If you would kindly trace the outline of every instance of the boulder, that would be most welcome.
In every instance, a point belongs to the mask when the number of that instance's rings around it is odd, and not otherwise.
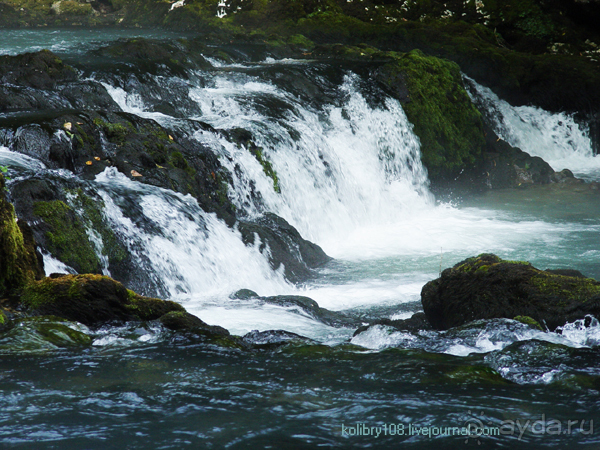
[[[563,275],[567,272],[546,271],[535,268],[529,262],[504,260],[492,254],[482,254],[463,261],[443,271],[441,277],[427,283],[422,289],[421,300],[427,319],[435,329],[443,330],[458,326],[474,320],[498,318],[514,319],[519,316],[526,316],[551,330],[589,315],[600,317],[600,282],[590,278],[581,277],[579,272],[576,276]]]
[[[90,326],[100,326],[107,323],[135,320],[155,320],[170,312],[185,312],[184,308],[176,302],[141,296],[132,291],[127,289],[120,283],[107,276],[89,274],[85,275],[63,275],[55,274],[27,286],[20,300],[23,306],[31,313],[38,315],[53,315]]]
[[[257,235],[260,242],[259,250],[264,251],[267,245],[270,250],[268,254],[271,267],[276,270],[283,264],[285,277],[292,282],[300,282],[311,276],[314,269],[324,264],[331,259],[318,245],[302,238],[299,232],[283,218],[271,213],[267,213],[254,221],[238,221],[238,228],[246,245],[254,245]]]

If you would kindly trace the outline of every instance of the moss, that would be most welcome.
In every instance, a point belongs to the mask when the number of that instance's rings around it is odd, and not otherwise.
[[[37,259],[34,247],[34,243],[26,241],[21,228],[17,222],[13,205],[6,201],[4,187],[4,178],[0,173],[0,296],[10,295],[15,291],[20,289],[35,279],[38,275]]]
[[[279,193],[281,192],[278,177],[271,163],[264,157],[262,152],[262,148],[256,146],[252,144],[250,146],[250,151],[261,165],[265,174],[272,179],[275,192]]]
[[[160,299],[141,296],[130,290],[127,290],[127,303],[123,306],[141,320],[155,320],[170,312],[175,311],[186,313],[185,309],[180,305],[174,302]]]
[[[543,331],[543,329],[539,323],[539,322],[528,316],[517,316],[512,319],[527,325],[528,325],[533,328],[535,328],[541,331]]]
[[[135,132],[135,129],[131,123],[122,124],[120,123],[110,123],[103,120],[99,118],[94,118],[94,124],[99,127],[102,128],[108,139],[112,142],[123,144],[131,133]]]
[[[173,311],[186,311],[183,307],[175,302],[141,296],[132,291],[128,290],[120,283],[110,277],[99,275],[86,274],[84,275],[67,275],[51,278],[46,278],[28,285],[21,298],[22,305],[31,312],[44,315],[56,315],[91,326],[96,326],[115,321],[121,322],[131,320],[155,320],[167,313]]]
[[[296,46],[306,51],[312,50],[315,46],[314,42],[301,34],[296,34],[289,37],[286,44]]]
[[[479,159],[485,144],[481,114],[473,105],[462,83],[459,66],[452,62],[423,54],[420,50],[413,50],[382,67],[383,76],[379,79],[387,80],[390,85],[396,83],[400,74],[406,81],[410,98],[402,106],[409,120],[414,126],[414,132],[419,137],[421,144],[422,160],[433,178],[441,176],[447,177],[458,172],[465,167],[472,165]]]
[[[588,278],[573,277],[549,273],[535,269],[537,273],[530,278],[530,284],[536,288],[542,295],[567,299],[572,301],[585,302],[592,297],[600,294],[600,283],[594,279]]]
[[[108,258],[109,264],[118,264],[127,258],[128,254],[126,248],[120,243],[115,234],[105,220],[101,212],[104,207],[104,202],[100,199],[92,199],[80,189],[74,191],[73,203],[82,212],[83,219],[89,221],[89,226],[101,235],[103,245],[102,254]]]
[[[66,264],[74,268],[81,273],[93,273],[99,271],[99,261],[94,248],[85,231],[83,224],[70,207],[62,201],[56,200],[52,201],[43,201],[35,202],[33,208],[34,214],[44,221],[48,228],[45,234],[47,250]]]

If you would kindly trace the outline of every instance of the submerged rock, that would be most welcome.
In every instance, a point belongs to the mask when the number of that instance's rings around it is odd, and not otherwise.
[[[62,348],[85,347],[92,345],[92,338],[85,332],[88,331],[85,326],[54,316],[41,316],[39,317],[26,317],[15,320],[10,328],[6,330],[0,330],[0,353],[34,353],[51,351]]]
[[[425,314],[421,312],[413,314],[409,319],[393,320],[385,318],[384,319],[380,319],[368,325],[363,325],[356,330],[353,336],[356,336],[367,331],[372,327],[382,325],[394,328],[399,331],[407,331],[415,334],[422,330],[431,330],[432,328],[430,323],[429,323]]]
[[[349,326],[356,326],[360,323],[360,319],[350,317],[341,312],[333,311],[320,307],[316,301],[308,297],[291,295],[278,295],[280,296],[259,297],[260,300],[270,304],[287,307],[295,307],[299,308],[304,312],[313,318],[321,322],[334,327]]]
[[[423,308],[428,320],[434,328],[444,330],[478,319],[507,318],[511,319],[521,316],[527,316],[552,330],[566,323],[581,319],[587,315],[600,316],[600,282],[592,279],[559,274],[537,269],[527,262],[503,260],[492,254],[482,254],[461,262],[450,268],[443,271],[441,277],[426,284],[422,290],[421,297]]]
[[[260,349],[273,349],[288,345],[311,345],[316,344],[316,341],[306,337],[290,332],[283,330],[269,330],[260,332],[256,330],[253,330],[242,337],[244,342],[253,348]]]

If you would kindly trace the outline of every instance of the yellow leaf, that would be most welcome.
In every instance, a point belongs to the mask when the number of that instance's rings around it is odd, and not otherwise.
[[[72,127],[72,123],[70,122],[65,122],[63,126],[66,130],[71,131]]]
[[[138,172],[134,170],[131,170],[131,176],[136,177],[141,177],[142,175]]]
[[[101,159],[101,158],[96,156],[96,157],[93,158],[97,161],[100,161]]]
[[[85,164],[89,166],[92,165],[92,161],[90,159],[88,162],[87,160]]]

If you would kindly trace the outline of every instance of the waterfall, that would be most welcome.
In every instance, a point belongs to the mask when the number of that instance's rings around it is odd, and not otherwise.
[[[475,104],[491,123],[497,135],[513,146],[517,147],[533,156],[539,156],[551,165],[554,170],[569,169],[579,176],[596,178],[600,163],[600,158],[594,155],[587,125],[576,122],[573,115],[562,112],[552,113],[536,106],[525,106],[515,107],[500,98],[490,89],[479,84],[469,77],[464,76],[471,98]]]

